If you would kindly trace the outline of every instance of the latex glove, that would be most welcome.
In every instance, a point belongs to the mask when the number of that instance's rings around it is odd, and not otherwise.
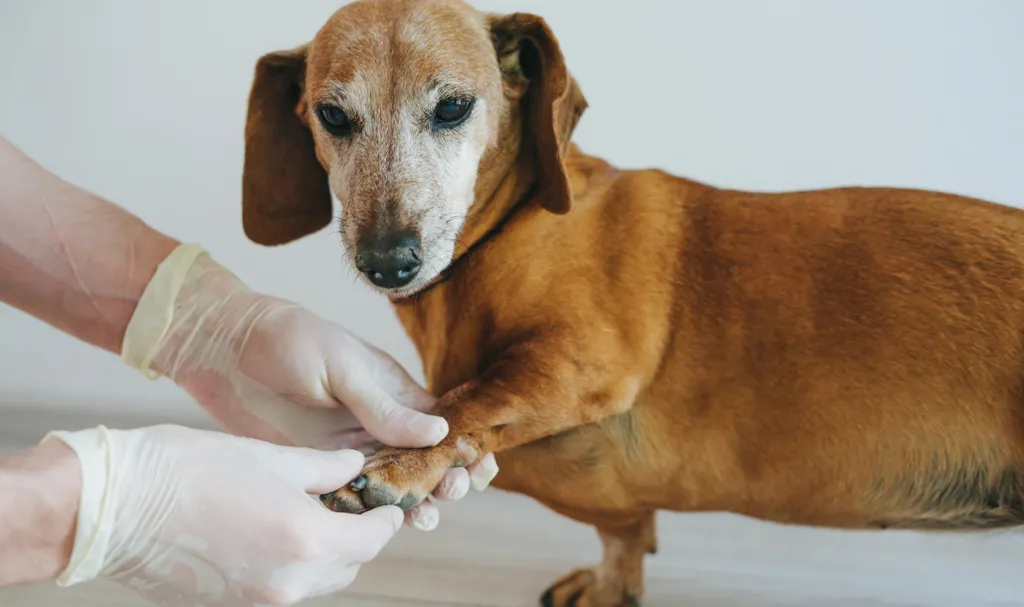
[[[166,375],[192,395],[229,432],[282,444],[328,449],[351,448],[370,453],[382,443],[396,447],[426,447],[436,445],[449,431],[443,418],[423,414],[436,402],[392,358],[338,326],[289,301],[255,293],[196,245],[180,245],[161,265],[146,290],[129,325],[123,344],[124,360],[152,377]],[[462,499],[471,487],[483,491],[498,471],[492,454],[465,468],[451,469],[433,495],[442,500]],[[406,513],[407,522],[423,530],[436,527],[440,513],[428,500]]]
[[[163,607],[246,607],[257,604],[290,605],[304,599],[340,590],[353,582],[360,565],[374,558],[402,525],[402,513],[391,505],[356,516],[333,513],[307,492],[317,494],[346,483],[360,473],[364,457],[357,451],[330,452],[281,446],[245,438],[175,426],[162,426],[125,431],[99,428],[75,432],[57,432],[47,435],[64,441],[79,455],[83,481],[73,548],[69,563],[56,582],[64,587],[101,577],[125,586]]]

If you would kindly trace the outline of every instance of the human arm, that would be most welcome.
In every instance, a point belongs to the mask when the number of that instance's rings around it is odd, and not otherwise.
[[[249,291],[236,277],[204,254],[186,287],[188,298],[167,314],[175,302],[159,297],[171,287],[154,280],[160,267],[174,262],[168,258],[182,243],[151,228],[134,215],[108,201],[61,180],[0,137],[0,299],[84,341],[125,357],[128,363],[156,375],[166,375],[180,385],[195,378],[184,378],[187,359],[200,360],[224,374],[241,359],[257,374],[272,374],[282,390],[301,390],[310,376],[323,372],[324,362],[314,368],[297,368],[283,359],[297,356],[311,359],[331,354],[330,365],[344,375],[328,387],[348,397],[343,403],[321,385],[305,389],[304,403],[325,408],[346,406],[356,416],[350,425],[389,445],[424,446],[436,443],[448,429],[443,419],[400,405],[380,384],[400,370],[386,354],[364,344],[350,333],[286,301]],[[208,391],[196,398],[228,430],[247,430],[248,436],[281,442],[280,428],[257,427],[244,407],[231,407],[223,393],[212,398]],[[305,426],[322,425],[337,415],[321,411]],[[428,409],[433,400],[415,393],[418,410]],[[194,339],[215,334],[222,339],[216,343]],[[371,365],[382,371],[375,376],[360,371]],[[178,268],[170,268],[161,275],[173,280]],[[304,417],[293,408],[286,410],[293,420]],[[133,355],[157,357],[155,361],[133,359]],[[321,338],[326,335],[343,343],[334,345]],[[172,324],[169,335],[156,323]],[[281,353],[273,363],[260,358]],[[288,436],[294,445],[304,437]],[[250,336],[258,347],[246,347]],[[185,339],[192,340],[188,348],[180,347]],[[290,317],[296,322],[284,322],[280,316]],[[414,393],[412,384],[400,388]],[[144,309],[138,309],[148,291]],[[134,317],[136,330],[128,332]]]
[[[64,587],[100,578],[119,583],[161,605],[177,605],[186,597],[189,605],[216,607],[256,604],[286,605],[347,587],[362,564],[374,558],[400,528],[402,517],[398,508],[379,509],[362,516],[340,516],[323,508],[313,496],[338,483],[345,483],[359,473],[364,458],[355,451],[332,452],[279,446],[255,440],[175,426],[159,426],[125,431],[102,428],[52,434],[36,447],[0,461],[0,526],[5,541],[0,542],[0,586],[54,579]]]
[[[0,137],[0,256],[0,300],[24,311],[79,339],[113,353],[119,353],[126,329],[141,296],[159,264],[180,242],[151,228],[137,217],[118,206],[60,179],[29,158],[5,139]]]
[[[56,578],[66,565],[72,550],[81,485],[81,473],[77,457],[68,446],[58,441],[54,441],[0,457],[0,587],[34,582]]]
[[[336,325],[291,302],[254,292],[197,246],[185,245],[155,230],[127,211],[54,176],[0,137],[0,283],[0,299],[84,341],[123,356],[128,363],[155,378],[165,375],[187,391],[229,432],[277,443],[331,449],[376,447],[376,442],[409,448],[435,445],[448,431],[444,419],[426,414],[435,402],[392,358]],[[470,469],[456,468],[448,472],[434,494],[441,499],[460,499],[471,484],[482,490],[497,471],[490,457]],[[408,516],[419,528],[432,528],[437,522],[437,509],[428,503]]]

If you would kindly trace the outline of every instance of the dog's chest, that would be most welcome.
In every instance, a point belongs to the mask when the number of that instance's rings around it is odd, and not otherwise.
[[[442,284],[440,289],[435,289],[416,301],[395,307],[400,321],[416,348],[422,363],[428,390],[437,397],[475,377],[481,372],[488,339],[487,328],[487,314],[482,306],[461,306],[460,310],[450,305],[444,289],[448,286]]]
[[[411,299],[395,305],[396,314],[417,349],[430,392],[439,396],[479,376],[498,355],[522,337],[524,325],[529,325],[536,298],[536,284],[531,288],[526,279],[538,274],[531,259],[519,259],[513,264],[506,262],[511,256],[504,254],[489,255],[486,247],[459,265],[445,281]]]

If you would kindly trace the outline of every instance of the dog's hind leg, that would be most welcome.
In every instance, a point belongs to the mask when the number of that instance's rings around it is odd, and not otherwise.
[[[650,512],[614,526],[603,525],[596,528],[603,546],[603,562],[596,567],[576,570],[559,579],[543,595],[540,602],[543,607],[639,607],[643,596],[644,584],[643,561],[645,554],[652,553],[656,550],[654,526],[654,512]]]
[[[653,555],[658,552],[658,544],[656,532],[655,513],[650,513],[650,522],[644,527],[645,535],[645,539],[647,547],[647,554]]]

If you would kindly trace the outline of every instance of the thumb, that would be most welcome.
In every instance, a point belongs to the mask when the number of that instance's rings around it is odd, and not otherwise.
[[[289,484],[308,493],[322,494],[331,492],[348,484],[361,473],[365,458],[361,452],[353,450],[327,451],[306,448],[269,445],[272,449],[258,449],[257,453],[260,463],[269,468]]]
[[[331,492],[348,484],[361,474],[365,459],[361,452],[354,450],[331,451],[314,451],[310,459],[317,460],[317,473],[314,481],[306,484],[305,488],[309,493],[322,494]]]
[[[362,517],[367,518],[377,519],[388,524],[392,535],[398,532],[403,524],[404,520],[404,514],[402,510],[395,506],[385,506],[372,509],[362,514]]]
[[[447,422],[443,418],[425,414],[399,404],[366,374],[353,374],[348,381],[339,386],[333,386],[336,397],[342,401],[373,438],[391,447],[408,448],[417,448],[434,446],[446,436],[449,430]]]
[[[404,515],[401,509],[395,506],[382,506],[368,511],[360,515],[341,515],[333,514],[323,520],[325,533],[333,533],[340,539],[339,545],[345,546],[346,556],[350,563],[366,563],[376,558],[384,547],[388,544],[402,527]]]

